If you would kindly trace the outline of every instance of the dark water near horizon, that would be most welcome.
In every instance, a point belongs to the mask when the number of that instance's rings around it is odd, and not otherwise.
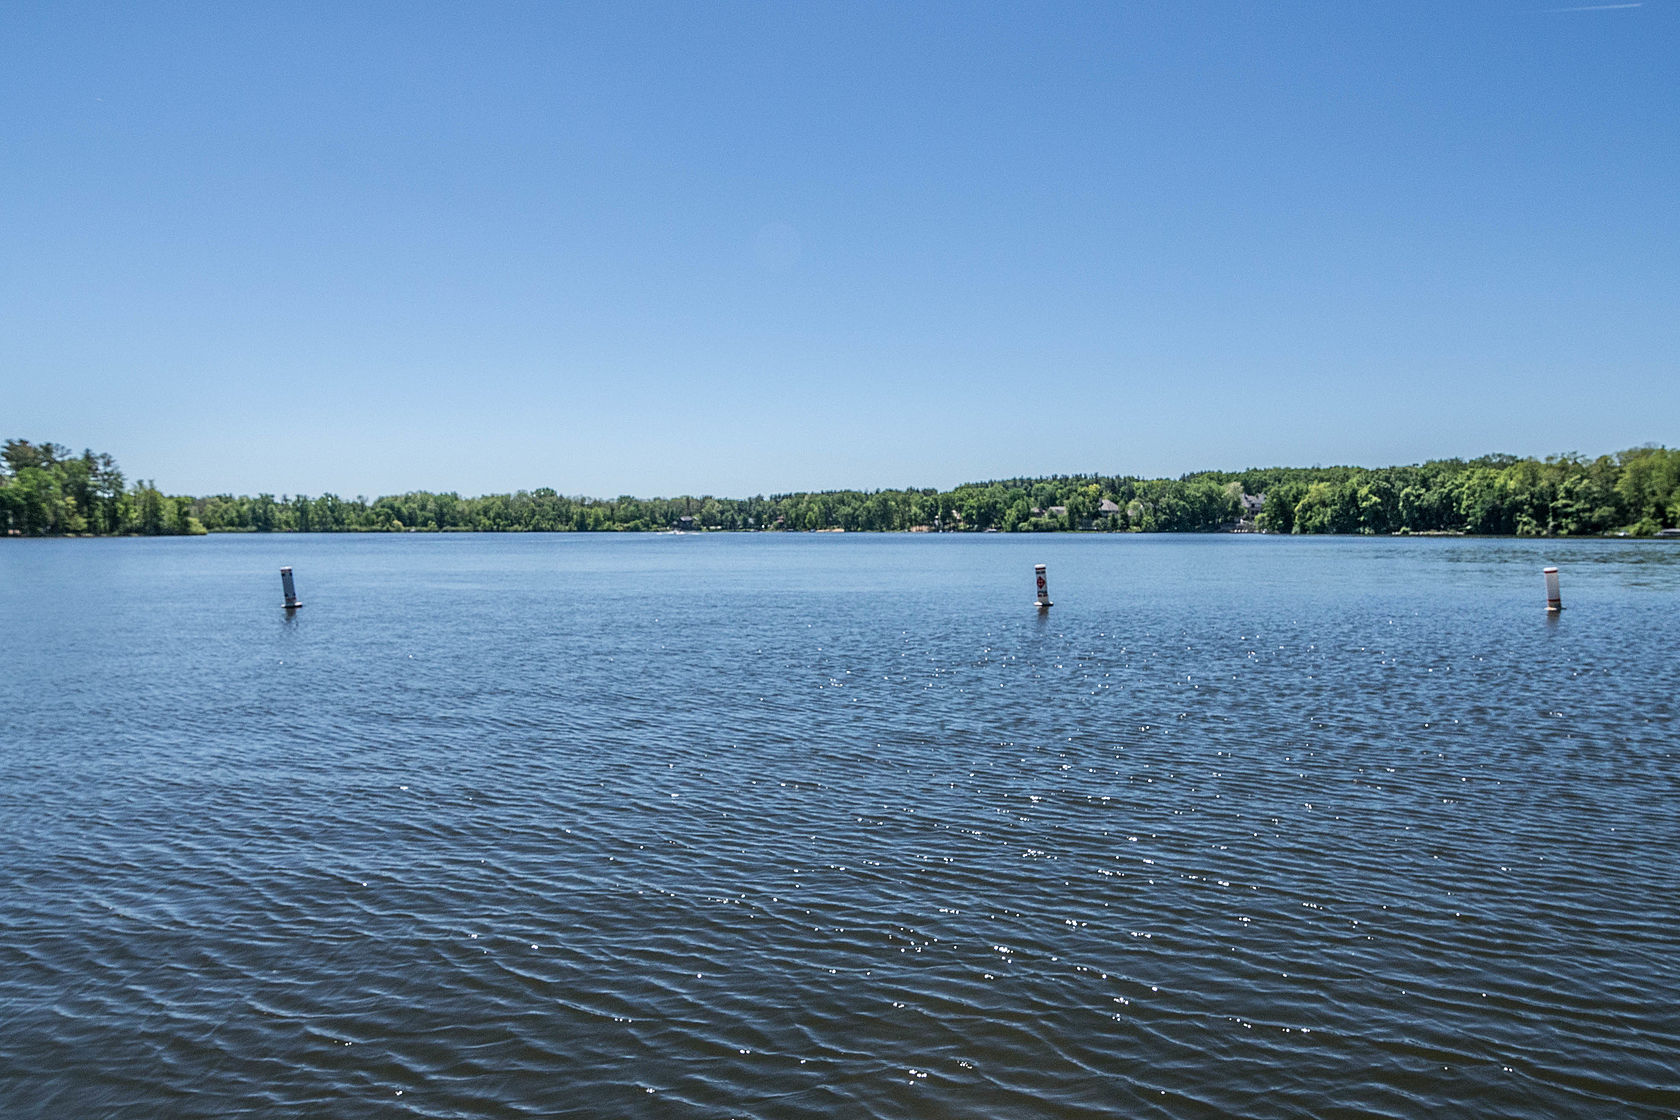
[[[1099,537],[434,535],[0,542],[0,1117],[1680,1117],[1680,546],[1668,542]],[[1030,607],[1032,563],[1048,562],[1055,608],[1045,618]],[[1546,616],[1540,568],[1560,565],[1566,612]],[[279,610],[279,565],[295,566],[303,611]]]

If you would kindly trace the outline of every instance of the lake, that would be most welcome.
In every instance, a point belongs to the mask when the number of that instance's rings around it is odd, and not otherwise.
[[[1669,542],[1054,535],[442,535],[0,541],[0,636],[0,1114],[10,1117],[1299,1117],[1304,1116],[1673,1117],[1680,1113],[1680,655],[1680,545]],[[1566,611],[1547,615],[1541,568],[1557,565]],[[280,610],[279,566],[294,566],[302,611]],[[1033,609],[1033,564],[1048,564],[1051,611]]]

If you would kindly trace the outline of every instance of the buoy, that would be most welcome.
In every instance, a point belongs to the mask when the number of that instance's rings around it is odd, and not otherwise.
[[[1053,605],[1048,596],[1046,573],[1046,565],[1038,563],[1035,567],[1036,587],[1037,597],[1034,605],[1041,610],[1047,609]]]
[[[280,568],[284,598],[284,606],[287,611],[294,610],[302,606],[296,595],[294,586],[292,568],[288,566]]]
[[[1559,584],[1558,569],[1554,567],[1548,567],[1542,570],[1545,578],[1548,612],[1556,612],[1562,610]]]

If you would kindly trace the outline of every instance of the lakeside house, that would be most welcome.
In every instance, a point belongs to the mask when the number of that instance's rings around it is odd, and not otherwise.
[[[1257,519],[1264,506],[1265,494],[1253,495],[1243,493],[1240,497],[1241,509],[1238,522],[1231,531],[1238,532],[1258,532]]]

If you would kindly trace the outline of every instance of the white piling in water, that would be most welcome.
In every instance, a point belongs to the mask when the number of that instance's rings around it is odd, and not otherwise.
[[[284,607],[288,610],[295,610],[303,604],[297,598],[294,587],[292,568],[287,566],[280,569],[284,599]]]
[[[1560,594],[1558,571],[1557,567],[1548,567],[1543,569],[1547,598],[1547,612],[1557,612],[1563,610]]]
[[[1038,563],[1035,567],[1036,587],[1037,598],[1034,605],[1041,610],[1047,609],[1053,605],[1048,596],[1046,573],[1046,565]]]

